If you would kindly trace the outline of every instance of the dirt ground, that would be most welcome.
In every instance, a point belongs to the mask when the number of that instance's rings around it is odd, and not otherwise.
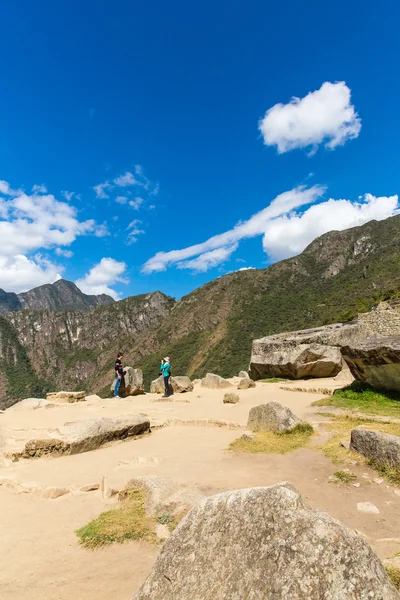
[[[371,470],[355,466],[353,470],[359,477],[360,487],[329,484],[329,476],[339,468],[315,448],[301,449],[286,455],[261,455],[235,454],[227,450],[229,443],[242,434],[245,429],[249,409],[254,405],[273,400],[290,407],[298,416],[317,426],[323,419],[311,405],[312,401],[320,397],[310,393],[281,390],[278,384],[258,383],[255,389],[239,391],[240,403],[235,405],[223,405],[222,400],[225,390],[209,390],[196,386],[194,391],[178,398],[189,402],[153,402],[160,397],[150,394],[120,401],[91,398],[88,402],[45,408],[32,408],[38,403],[26,402],[0,415],[1,437],[4,449],[18,447],[30,438],[50,435],[52,430],[69,421],[95,416],[111,416],[140,412],[148,415],[153,425],[170,423],[138,439],[117,442],[88,453],[72,456],[12,462],[4,459],[0,468],[0,551],[2,558],[0,577],[0,597],[12,600],[66,600],[73,597],[82,600],[128,600],[143,581],[155,560],[160,548],[149,544],[133,542],[92,551],[81,549],[74,531],[116,502],[100,491],[81,492],[82,486],[102,484],[104,489],[121,489],[133,476],[154,474],[168,476],[209,495],[226,490],[245,487],[270,485],[282,481],[291,481],[310,505],[322,509],[364,535],[382,560],[400,551],[400,496]],[[40,491],[48,487],[64,487],[70,492],[56,499],[41,498]],[[357,510],[358,502],[371,502],[380,510],[379,514],[365,514]]]

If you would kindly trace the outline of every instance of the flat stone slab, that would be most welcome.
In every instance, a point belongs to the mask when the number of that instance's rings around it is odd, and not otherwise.
[[[62,402],[71,403],[80,401],[84,401],[86,393],[85,391],[78,391],[74,392],[66,391],[61,391],[57,392],[50,392],[46,394],[46,400],[53,402]]]
[[[52,437],[48,439],[39,439],[29,440],[21,452],[14,453],[8,458],[36,458],[46,455],[67,455],[76,454],[93,450],[109,442],[135,436],[140,435],[150,430],[150,419],[142,415],[126,415],[114,418],[104,418],[100,417],[67,423],[54,432]]]

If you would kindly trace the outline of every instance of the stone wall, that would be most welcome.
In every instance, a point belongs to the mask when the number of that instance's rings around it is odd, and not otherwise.
[[[367,313],[360,314],[356,317],[355,322],[362,324],[368,329],[371,334],[375,334],[381,336],[385,336],[400,335],[400,303],[395,302],[391,303],[386,302],[382,302],[377,305],[375,309]]]

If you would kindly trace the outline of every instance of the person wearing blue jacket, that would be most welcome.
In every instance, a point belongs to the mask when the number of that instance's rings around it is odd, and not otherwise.
[[[162,359],[160,367],[160,371],[163,377],[164,381],[164,385],[165,389],[164,398],[169,397],[170,393],[169,385],[171,373],[170,358],[168,357],[164,357],[166,358]]]

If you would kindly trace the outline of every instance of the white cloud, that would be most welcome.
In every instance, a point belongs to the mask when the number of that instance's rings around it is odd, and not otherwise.
[[[37,185],[39,184],[35,184],[32,188],[32,192],[36,193],[47,194],[47,187],[43,184]]]
[[[121,175],[115,178],[111,181],[108,180],[103,183],[94,186],[97,198],[106,199],[113,197],[114,201],[123,205],[125,204],[136,210],[137,210],[149,199],[158,195],[159,191],[159,184],[152,182],[145,174],[142,165],[135,165],[133,174],[131,171],[126,171]],[[140,195],[134,196],[135,192],[140,191]],[[132,190],[128,188],[137,188]]]
[[[114,184],[119,187],[127,187],[132,186],[143,185],[142,183],[138,181],[132,173],[128,171],[127,170],[124,174],[114,179]]]
[[[143,203],[144,201],[145,200],[141,197],[135,197],[134,199],[129,201],[129,206],[135,209],[136,210],[138,210]]]
[[[382,220],[394,215],[398,209],[398,196],[384,197],[376,197],[370,194],[366,194],[361,201],[355,202],[344,199],[335,200],[331,199],[311,207],[302,214],[298,215],[294,214],[285,215],[272,221],[266,230],[263,240],[263,248],[271,259],[280,260],[301,253],[316,237],[333,230],[341,230],[362,225],[371,220]]]
[[[115,259],[103,257],[100,262],[91,269],[83,278],[79,279],[75,282],[81,291],[88,294],[107,294],[111,296],[115,299],[118,299],[120,295],[113,289],[109,286],[115,285],[117,283],[128,283],[128,280],[122,277],[127,267],[126,263],[115,260]]]
[[[243,267],[236,270],[238,271],[244,271],[249,270],[253,270],[256,268],[249,266],[251,267]]]
[[[7,181],[1,180],[0,181],[0,194],[2,194],[8,196],[13,196],[19,193],[19,191],[15,190],[12,189]]]
[[[190,269],[197,272],[204,272],[226,261],[237,248],[239,243],[235,243],[229,246],[219,248],[204,253],[194,259],[187,261],[182,261],[177,263],[177,267],[180,269]]]
[[[36,260],[30,259],[25,255],[5,256],[0,254],[0,288],[10,292],[20,293],[46,283],[52,283],[61,278],[62,269],[58,266],[45,259],[39,257],[35,257]]]
[[[31,253],[43,249],[56,248],[55,252],[58,256],[65,255],[71,251],[62,249],[72,244],[79,235],[93,234],[96,225],[95,220],[79,221],[77,209],[65,202],[60,201],[50,194],[44,194],[38,189],[30,195],[18,190],[13,190],[7,182],[1,181],[2,194],[7,194],[7,198],[0,198],[0,285],[8,291],[15,291],[19,292],[44,283],[50,283],[60,276],[60,268],[47,259],[43,258],[37,254],[31,257]]]
[[[248,220],[243,222],[239,222],[233,229],[221,234],[213,236],[203,243],[197,244],[184,249],[167,252],[159,252],[145,263],[142,270],[146,273],[150,273],[156,271],[164,271],[168,266],[208,252],[212,250],[230,247],[234,244],[242,239],[254,237],[265,233],[267,223],[272,219],[285,214],[304,205],[311,204],[321,197],[325,190],[323,186],[315,185],[309,188],[304,186],[300,186],[277,196],[267,207],[254,215]]]
[[[145,233],[145,231],[141,229],[140,230],[139,224],[140,226],[141,221],[137,219],[135,219],[128,225],[127,229],[129,232],[127,240],[128,245],[137,241],[137,236]]]
[[[74,197],[75,193],[73,192],[65,191],[63,191],[61,192],[64,198],[69,202]]]
[[[65,249],[60,248],[56,248],[55,250],[55,254],[58,256],[61,256],[67,258],[71,258],[74,254],[72,251]]]
[[[94,233],[95,237],[100,237],[98,238],[104,237],[112,235],[111,234],[106,223],[102,223],[104,224],[97,224],[95,228],[94,229]]]
[[[107,180],[106,182],[94,186],[93,188],[96,193],[96,197],[100,199],[109,199],[109,195],[105,192],[113,187],[112,186]]]
[[[293,97],[288,104],[279,103],[269,109],[259,123],[259,128],[263,136],[265,145],[270,146],[276,146],[279,153],[281,153],[300,148],[311,148],[310,155],[316,152],[319,145],[325,142],[325,147],[333,149],[351,139],[358,137],[361,129],[361,121],[350,100],[351,92],[344,81],[335,83],[325,82],[320,89],[309,93],[303,98]]]
[[[252,216],[249,220],[239,223],[231,230],[212,237],[202,243],[179,250],[167,252],[159,252],[144,264],[141,272],[148,273],[165,270],[169,266],[174,264],[179,268],[187,268],[196,271],[205,271],[229,258],[241,239],[263,235],[263,248],[271,260],[280,260],[300,253],[315,238],[331,230],[341,230],[361,225],[372,220],[382,220],[400,213],[398,196],[378,197],[368,194],[354,202],[346,199],[332,199],[316,204],[324,192],[324,187],[316,185],[311,188],[300,187],[284,193],[276,197],[269,206]]]

